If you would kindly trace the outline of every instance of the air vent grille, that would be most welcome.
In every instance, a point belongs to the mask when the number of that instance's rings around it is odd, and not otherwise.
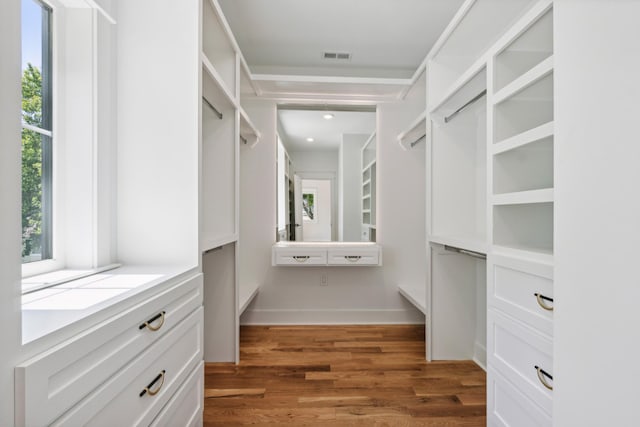
[[[347,61],[351,60],[351,53],[343,52],[323,52],[323,59],[327,60],[338,61]]]

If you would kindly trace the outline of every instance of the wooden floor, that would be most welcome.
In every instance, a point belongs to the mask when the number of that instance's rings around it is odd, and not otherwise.
[[[207,364],[205,370],[205,398],[204,425],[212,427],[263,424],[297,426],[485,426],[485,392],[486,380],[484,371],[471,361],[425,363],[424,358],[424,326],[327,326],[241,327],[240,364]]]

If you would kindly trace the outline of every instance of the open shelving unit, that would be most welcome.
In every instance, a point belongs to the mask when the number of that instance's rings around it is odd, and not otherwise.
[[[241,97],[252,90],[251,78],[245,61],[216,0],[202,0],[202,11],[200,92],[202,99],[200,111],[201,154],[200,175],[201,182],[200,201],[200,244],[204,277],[204,294],[205,316],[207,327],[205,337],[205,362],[239,362],[239,330],[240,316],[258,292],[259,284],[243,282],[238,273],[239,241],[239,189],[241,157],[240,147],[254,148],[260,138],[260,133],[241,104]]]
[[[377,178],[376,165],[377,161],[376,154],[376,133],[373,132],[362,147],[361,164],[362,162],[362,171],[361,214],[363,234],[363,240],[376,242],[376,186]]]

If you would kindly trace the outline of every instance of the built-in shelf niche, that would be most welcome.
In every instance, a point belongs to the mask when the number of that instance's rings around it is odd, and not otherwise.
[[[494,134],[495,142],[499,142],[553,121],[553,74],[548,74],[543,78],[534,83],[495,106],[494,115],[495,129]]]
[[[481,95],[486,88],[486,70],[482,70],[456,93],[431,114],[431,210],[431,235],[442,237],[446,236],[469,241],[482,242],[486,239],[486,97]],[[454,116],[453,114],[463,106],[466,106]]]
[[[203,204],[202,221],[202,249],[206,250],[237,239],[236,209],[236,170],[237,160],[236,125],[236,110],[215,80],[207,73],[203,71],[202,86],[203,101],[202,108],[202,197]]]
[[[218,16],[217,6],[214,6],[212,0],[203,0],[203,38],[202,47],[203,53],[220,76],[227,90],[236,98],[236,71],[238,62],[235,50],[232,45]]]
[[[498,194],[552,188],[554,184],[553,164],[554,156],[554,144],[553,135],[495,155],[493,161],[493,193]]]
[[[493,206],[493,213],[494,222],[493,231],[493,243],[496,245],[534,252],[539,252],[548,254],[553,253],[553,202],[544,202],[542,203],[534,203]]]
[[[447,29],[430,54],[428,82],[429,91],[429,104],[432,108],[442,99],[465,73],[470,68],[478,61],[482,61],[483,56],[508,26],[529,10],[536,0],[476,0],[465,4],[458,13],[462,15],[455,25]],[[486,20],[490,16],[490,23]]]
[[[362,204],[361,217],[363,226],[375,226],[376,222],[376,181],[377,177],[376,170],[376,163],[377,159],[376,154],[376,135],[374,131],[369,137],[362,147],[361,153],[362,175]],[[375,232],[372,237],[375,238]]]
[[[545,60],[553,55],[553,13],[550,10],[528,28],[515,40],[497,55],[495,61],[494,87],[496,91],[500,90]]]

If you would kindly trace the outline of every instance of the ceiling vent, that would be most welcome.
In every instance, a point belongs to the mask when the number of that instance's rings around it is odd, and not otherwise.
[[[323,52],[323,59],[327,60],[338,61],[347,61],[351,60],[351,55],[350,53],[342,52]]]

